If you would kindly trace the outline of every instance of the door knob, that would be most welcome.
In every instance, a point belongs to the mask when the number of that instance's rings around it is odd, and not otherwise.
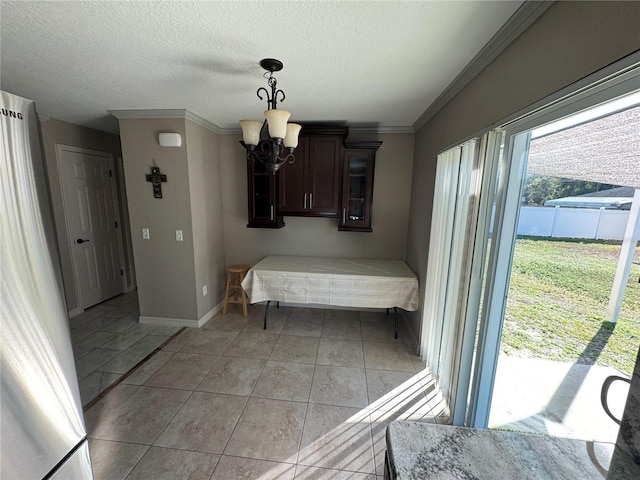
[[[85,242],[89,242],[91,240],[87,239],[84,239],[78,238],[76,241],[77,244],[81,244]]]

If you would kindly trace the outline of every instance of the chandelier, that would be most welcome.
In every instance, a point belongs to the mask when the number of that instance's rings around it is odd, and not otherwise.
[[[298,144],[298,136],[302,125],[287,122],[291,113],[277,108],[278,96],[280,96],[280,101],[284,101],[285,95],[282,90],[277,89],[277,80],[272,74],[283,69],[283,64],[278,59],[261,59],[260,64],[266,71],[263,75],[267,80],[271,93],[264,87],[257,89],[257,95],[262,101],[265,94],[268,108],[264,113],[265,119],[262,123],[255,120],[243,120],[239,121],[243,132],[243,139],[240,143],[247,149],[247,159],[264,163],[267,169],[274,174],[278,171],[281,166],[286,163],[293,163],[295,159],[293,153]]]

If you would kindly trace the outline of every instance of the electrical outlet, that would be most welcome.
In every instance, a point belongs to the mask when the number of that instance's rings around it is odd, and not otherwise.
[[[148,228],[142,228],[142,238],[146,240],[150,239],[150,235],[149,230]]]
[[[176,230],[176,241],[183,241],[183,231],[181,230]]]
[[[207,296],[208,292],[208,286],[206,285],[205,284],[202,288],[203,296]]]

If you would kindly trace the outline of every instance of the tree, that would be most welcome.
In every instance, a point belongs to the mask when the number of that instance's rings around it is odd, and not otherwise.
[[[565,197],[582,195],[615,187],[614,185],[602,184],[595,182],[589,182],[549,176],[530,174],[526,177],[523,197],[522,199],[524,204],[536,206],[541,206],[548,200]]]

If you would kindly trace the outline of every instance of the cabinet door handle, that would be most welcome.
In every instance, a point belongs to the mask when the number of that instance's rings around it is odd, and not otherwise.
[[[274,219],[274,206],[272,205],[270,205],[270,220],[273,221]]]
[[[346,222],[346,208],[343,208],[343,217],[342,219],[344,225]]]
[[[309,195],[310,200],[309,203],[309,209],[312,209],[313,207],[313,195],[311,192]]]
[[[307,210],[307,193],[305,193],[304,196],[304,205],[303,209]]]

